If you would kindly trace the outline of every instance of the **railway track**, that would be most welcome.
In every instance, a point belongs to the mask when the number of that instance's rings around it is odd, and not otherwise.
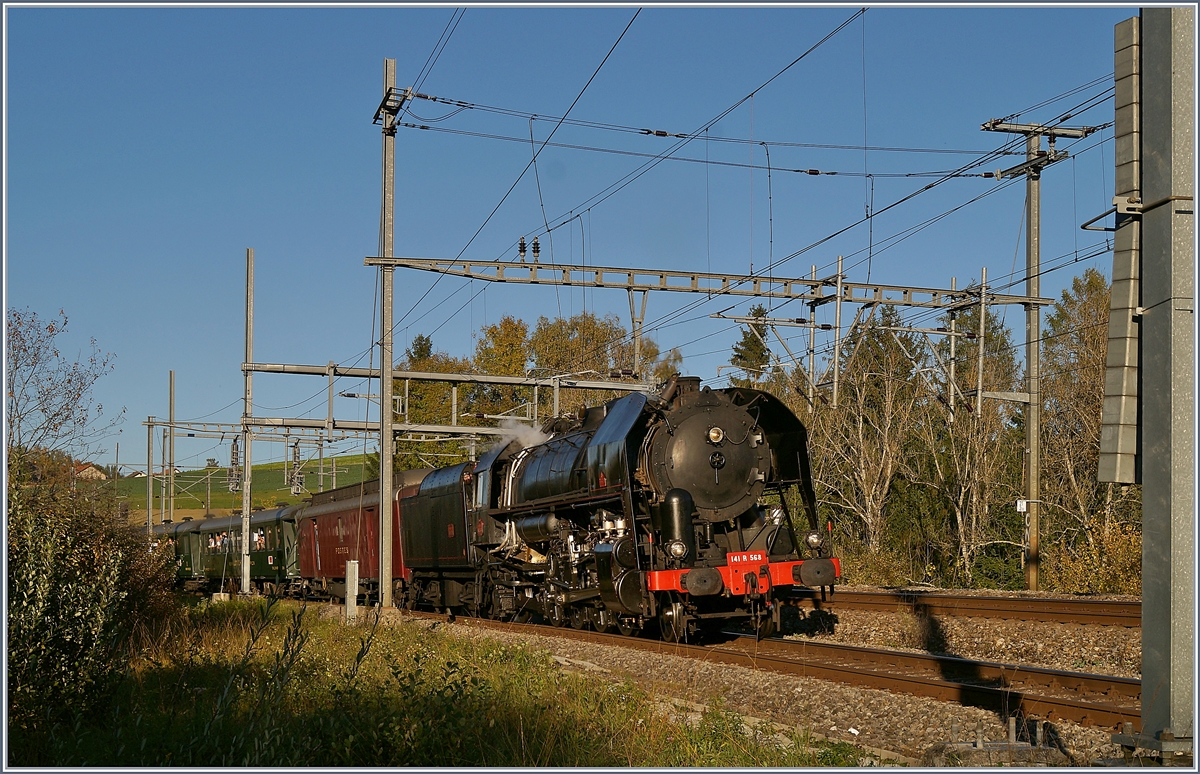
[[[1061,597],[1057,598],[990,596],[968,595],[942,591],[930,592],[906,590],[863,591],[839,589],[825,601],[814,592],[808,599],[815,608],[827,610],[851,609],[958,617],[977,617],[1141,628],[1141,602]]]
[[[480,628],[558,637],[746,667],[781,674],[831,680],[845,684],[933,698],[987,709],[1005,715],[1022,715],[1052,720],[1067,719],[1086,725],[1115,729],[1128,721],[1140,728],[1140,680],[965,659],[954,657],[815,642],[773,639],[755,641],[753,637],[731,635],[727,641],[708,645],[692,645],[542,625],[506,623],[474,618],[457,618],[455,622]],[[446,615],[408,612],[404,614],[447,622]]]

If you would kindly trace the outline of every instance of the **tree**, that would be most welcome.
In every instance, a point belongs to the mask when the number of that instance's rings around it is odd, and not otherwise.
[[[407,405],[401,408],[396,401],[392,401],[392,409],[402,408],[394,414],[395,420],[418,424],[451,424],[452,403],[452,384],[440,382],[409,382],[407,390]],[[394,470],[399,471],[450,465],[466,460],[467,452],[459,445],[440,444],[435,447],[427,442],[401,440],[396,443],[394,458]],[[419,333],[406,350],[404,359],[396,366],[404,370],[444,373],[462,373],[471,371],[471,362],[464,358],[455,358],[444,352],[435,351],[431,337]],[[367,456],[364,475],[369,478],[377,477],[379,472],[379,457],[377,452]],[[460,394],[460,424],[475,424],[469,408],[461,399],[465,396]],[[394,394],[401,397],[405,395],[405,381],[399,380],[393,383]]]
[[[121,519],[110,487],[76,479],[72,452],[83,452],[111,426],[91,397],[94,384],[110,367],[112,355],[101,355],[92,341],[92,352],[82,363],[63,358],[55,340],[66,330],[66,316],[43,323],[34,312],[8,310],[6,331],[8,444],[7,449],[7,574],[9,730],[29,739],[70,714],[101,705],[130,652],[125,647],[133,630],[166,618],[175,604],[172,596],[174,555],[166,549],[148,551],[145,533],[132,528]]]
[[[33,311],[9,309],[7,315],[7,357],[6,394],[9,431],[8,448],[10,459],[29,450],[85,452],[90,445],[103,436],[120,420],[120,414],[109,421],[103,420],[103,405],[91,401],[92,389],[99,379],[114,368],[112,353],[101,353],[94,338],[90,340],[91,351],[84,361],[70,361],[63,357],[56,343],[58,337],[67,332],[68,319],[61,309],[57,318],[44,321]]]
[[[527,323],[512,316],[505,316],[497,323],[481,329],[471,367],[475,372],[498,376],[525,376],[532,354]],[[469,402],[473,412],[494,415],[511,413],[532,400],[532,389],[525,387],[502,385],[477,385],[470,391]]]
[[[673,375],[681,372],[683,361],[682,353],[676,348],[672,348],[654,363],[652,370],[653,377],[656,383],[660,384],[664,383]]]
[[[1044,403],[1042,418],[1043,456],[1042,496],[1049,559],[1059,559],[1075,553],[1087,553],[1103,564],[1109,562],[1105,545],[1127,546],[1129,541],[1115,538],[1125,527],[1137,527],[1140,520],[1140,488],[1097,483],[1110,293],[1108,282],[1099,271],[1089,268],[1066,289],[1047,316],[1043,350],[1041,392]],[[1126,589],[1136,579],[1124,579]]]
[[[633,368],[633,345],[626,330],[613,313],[600,317],[590,312],[584,312],[569,318],[554,318],[540,317],[529,340],[535,374],[542,376],[574,374],[607,379],[613,370]],[[579,404],[564,408],[575,409],[610,400],[618,394],[610,391],[574,391],[571,399]],[[659,352],[650,340],[642,338],[642,355],[646,363],[653,362]],[[544,410],[552,410],[550,395],[540,395]]]
[[[949,540],[956,559],[957,572],[967,584],[975,583],[977,564],[987,552],[1004,546],[1022,548],[1022,526],[1013,504],[1021,488],[1023,448],[1019,409],[1009,402],[984,398],[981,411],[968,410],[975,404],[960,401],[952,422],[947,403],[928,393],[914,414],[915,443],[912,454],[906,456],[904,468],[906,479],[935,491],[949,512]],[[1017,391],[1021,379],[1009,330],[990,308],[985,319],[985,347],[983,363],[983,389],[987,391]],[[956,347],[956,382],[973,390],[978,374],[978,340],[961,336]],[[960,313],[957,329],[962,332],[979,330],[979,310],[976,306]],[[938,343],[940,362],[949,363],[948,342]],[[997,566],[991,573],[994,579],[1001,570]]]
[[[741,339],[733,345],[730,364],[746,370],[746,378],[735,377],[730,380],[735,386],[754,387],[764,380],[764,372],[770,360],[770,352],[766,342],[768,328],[766,322],[753,322],[743,328]],[[750,311],[750,316],[756,318],[766,318],[767,310],[762,304],[755,304]]]
[[[874,314],[847,336],[843,349],[838,409],[822,406],[816,413],[811,437],[817,464],[815,474],[820,499],[855,524],[858,539],[869,554],[878,554],[883,547],[889,494],[911,446],[913,419],[919,395],[915,364],[910,356],[919,350],[911,334],[899,334],[887,329],[902,324],[894,308],[885,307],[877,324],[873,324]]]

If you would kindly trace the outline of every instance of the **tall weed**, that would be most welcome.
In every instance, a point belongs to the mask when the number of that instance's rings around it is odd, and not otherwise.
[[[175,621],[168,635],[136,665],[104,723],[95,718],[57,729],[40,762],[57,765],[162,766],[661,766],[710,765],[715,766],[814,765],[824,748],[796,735],[789,745],[744,728],[736,715],[717,709],[692,724],[662,711],[650,695],[637,686],[562,671],[546,651],[484,639],[458,639],[416,624],[383,626],[377,618],[357,628],[326,620],[311,621],[303,608],[272,604],[226,603],[189,609]]]

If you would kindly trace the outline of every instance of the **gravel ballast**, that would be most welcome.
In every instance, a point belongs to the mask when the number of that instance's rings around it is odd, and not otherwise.
[[[991,711],[897,693],[854,687],[812,678],[777,675],[740,667],[544,635],[526,635],[452,623],[443,627],[457,635],[526,643],[551,653],[560,668],[582,671],[606,679],[629,680],[660,696],[702,705],[720,704],[724,709],[790,727],[806,728],[817,737],[850,742],[905,764],[946,765],[953,727],[959,729],[959,741],[974,740],[978,734],[990,742],[1007,739],[1007,721]],[[941,619],[936,622],[947,652],[961,657],[1136,677],[1140,651],[1140,630],[1007,621],[994,619]],[[849,610],[839,612],[830,632],[828,616],[785,617],[783,635],[793,638],[813,638],[858,645],[924,651],[916,643],[930,641],[929,624],[904,613],[888,614]],[[1063,754],[1049,759],[1083,766],[1098,759],[1120,757],[1120,748],[1110,742],[1110,731],[1059,720],[1051,725],[1048,738]],[[958,759],[963,765],[1023,764],[995,753],[985,760],[962,755]]]

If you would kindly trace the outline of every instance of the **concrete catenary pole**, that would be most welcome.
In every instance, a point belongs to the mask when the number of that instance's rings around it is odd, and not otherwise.
[[[1026,305],[1026,390],[1022,399],[1025,403],[1025,452],[1024,456],[1027,546],[1025,556],[1026,585],[1029,590],[1038,590],[1040,561],[1039,535],[1040,531],[1040,466],[1041,462],[1040,423],[1041,404],[1040,391],[1040,304],[1030,301]],[[994,119],[983,124],[983,130],[1022,134],[1026,136],[1027,154],[1025,162],[1006,170],[997,170],[996,179],[1024,174],[1027,181],[1027,297],[1036,298],[1040,284],[1040,175],[1046,166],[1068,157],[1067,153],[1054,150],[1057,137],[1084,138],[1099,129],[1095,127],[1068,128],[1059,125],[1021,124]],[[1041,150],[1042,135],[1049,137],[1049,151]]]
[[[1141,309],[1142,503],[1143,541],[1142,582],[1142,735],[1153,739],[1164,754],[1192,746],[1194,717],[1195,533],[1195,250],[1194,201],[1195,173],[1195,8],[1144,8],[1141,13],[1142,102]]]
[[[174,427],[175,417],[175,379],[174,372],[172,369],[169,373],[169,445],[168,449],[169,465],[167,473],[168,502],[167,521],[174,523],[174,510],[175,488],[174,482],[175,462],[175,431]]]
[[[835,312],[835,340],[833,358],[833,374],[832,407],[836,409],[839,405],[839,396],[840,362],[842,331],[841,322],[843,287],[843,258],[840,254],[837,259],[837,266]]]
[[[1028,395],[1025,416],[1025,486],[1027,534],[1027,553],[1025,563],[1026,588],[1035,591],[1039,589],[1040,539],[1040,466],[1041,462],[1040,425],[1041,404],[1040,395],[1040,305],[1032,303],[1026,305],[1026,391]],[[1040,290],[1040,169],[1035,167],[1027,175],[1027,269],[1026,296],[1038,297]],[[1036,160],[1041,152],[1041,134],[1027,135],[1027,160]]]
[[[393,283],[394,267],[383,264],[381,270],[380,411],[380,437],[379,540],[379,596],[381,607],[392,607],[392,557],[393,443]],[[384,110],[382,135],[383,139],[382,218],[381,230],[382,257],[393,257],[394,243],[394,222],[395,116]],[[384,101],[389,99],[395,87],[395,59],[384,59]]]
[[[243,594],[249,594],[251,589],[249,542],[248,538],[250,527],[252,470],[252,435],[250,427],[250,419],[253,415],[252,392],[252,371],[247,368],[244,372],[244,397],[242,421],[243,448],[244,452],[242,492],[242,523],[241,580],[240,589]],[[253,312],[254,290],[254,248],[246,248],[246,310],[245,333],[245,364],[253,363]]]

